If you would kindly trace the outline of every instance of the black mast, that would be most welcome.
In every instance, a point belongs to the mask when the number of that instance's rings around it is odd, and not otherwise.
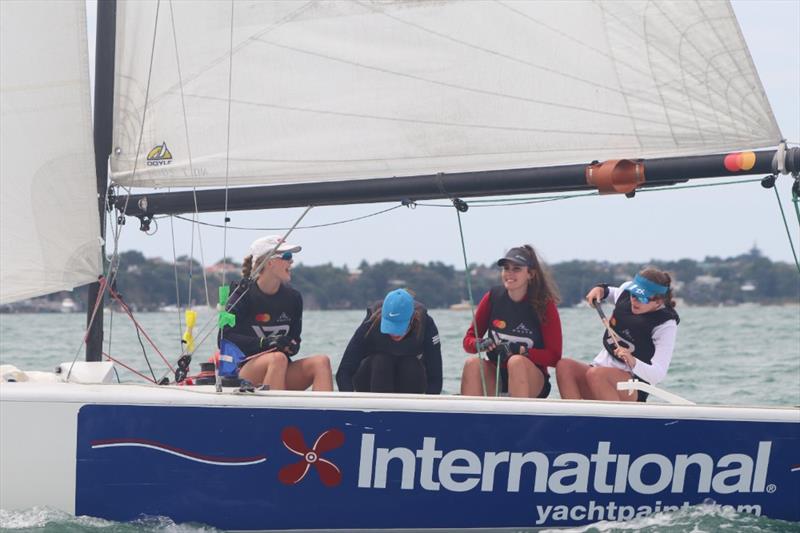
[[[669,185],[694,179],[776,173],[779,169],[775,149],[744,153],[743,160],[737,153],[635,160],[610,161],[600,164],[592,163],[533,168],[426,175],[417,176],[251,187],[232,188],[227,190],[227,209],[231,211],[288,207],[336,205],[445,198],[524,194],[599,189],[603,192],[631,194],[636,188]],[[117,197],[115,206],[127,215],[141,217],[144,221],[156,215],[195,212],[195,193],[198,212],[221,211],[226,208],[226,189],[210,189],[193,192],[150,193]],[[787,172],[800,172],[800,148],[787,149],[785,164]]]
[[[107,161],[112,148],[115,59],[116,0],[99,0],[97,6],[94,106],[94,143],[99,215],[100,219],[101,237],[105,239],[105,223],[108,170]],[[99,281],[88,285],[87,305],[87,325],[91,324],[86,341],[86,361],[100,361],[102,357],[103,331],[103,304],[99,306],[92,322],[92,316],[100,288]],[[105,258],[105,246],[103,246],[103,258]]]

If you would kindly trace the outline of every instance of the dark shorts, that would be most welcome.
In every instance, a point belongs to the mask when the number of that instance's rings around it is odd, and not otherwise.
[[[353,378],[354,387],[357,392],[410,393],[422,394],[426,393],[427,383],[426,369],[423,362],[415,356],[398,356],[376,353],[365,358],[361,363]]]
[[[547,371],[538,365],[534,367],[541,372],[544,379],[544,383],[542,389],[537,397],[541,399],[549,396],[552,388],[549,375]],[[500,367],[501,388],[501,392],[506,393],[508,392],[508,372],[506,367]]]

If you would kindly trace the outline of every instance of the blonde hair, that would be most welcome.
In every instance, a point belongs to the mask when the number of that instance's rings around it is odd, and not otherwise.
[[[264,261],[264,257],[263,255],[254,260],[253,255],[248,255],[243,259],[242,270],[242,278],[249,279],[253,271],[254,267]]]

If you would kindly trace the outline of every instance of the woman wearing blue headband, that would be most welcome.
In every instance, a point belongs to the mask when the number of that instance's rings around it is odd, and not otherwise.
[[[679,319],[672,296],[671,279],[668,273],[654,268],[645,268],[633,280],[618,287],[599,285],[590,290],[586,297],[590,306],[609,297],[616,304],[602,340],[604,349],[598,354],[590,365],[571,359],[562,359],[556,367],[557,383],[562,398],[622,401],[645,401],[648,395],[640,390],[630,394],[626,391],[617,391],[616,384],[634,377],[654,385],[665,378],[670,364],[675,343]]]

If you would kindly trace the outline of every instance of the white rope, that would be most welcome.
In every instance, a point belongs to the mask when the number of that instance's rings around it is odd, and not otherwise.
[[[232,61],[233,61],[234,9],[235,4],[231,1],[230,35],[229,58],[229,71],[228,86],[227,109],[226,153],[225,172],[225,189],[224,212],[223,252],[222,286],[226,286],[227,260],[227,226],[229,221],[228,212],[228,202],[230,151],[230,144],[232,92],[232,74],[233,70]]]

